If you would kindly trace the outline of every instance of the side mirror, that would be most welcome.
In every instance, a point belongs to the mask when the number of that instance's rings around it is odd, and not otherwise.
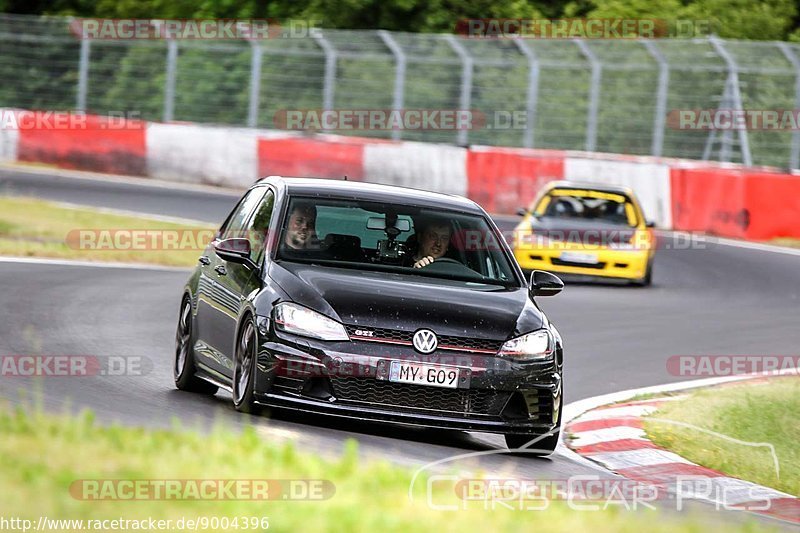
[[[213,246],[217,255],[225,261],[241,264],[246,264],[255,267],[255,263],[251,260],[251,245],[249,240],[244,238],[230,238],[214,242]]]
[[[552,273],[540,270],[534,270],[531,274],[529,289],[529,293],[531,297],[538,296],[553,296],[559,293],[563,290],[564,284],[562,280]]]
[[[655,228],[656,224],[654,221],[646,221],[646,227],[649,228]]]
[[[519,208],[516,212],[517,215],[520,216],[526,216],[528,212],[527,211],[525,208]]]

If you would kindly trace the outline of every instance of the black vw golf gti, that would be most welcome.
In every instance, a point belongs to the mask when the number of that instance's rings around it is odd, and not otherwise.
[[[561,417],[563,348],[560,336],[533,298],[556,294],[564,287],[555,275],[535,270],[527,281],[498,229],[483,209],[466,198],[390,186],[326,180],[268,177],[248,190],[208,246],[183,291],[178,325],[174,369],[176,386],[182,390],[214,394],[220,387],[231,392],[235,409],[250,413],[262,405],[368,420],[504,434],[510,448],[518,448],[538,437],[529,449],[547,455],[557,444]]]

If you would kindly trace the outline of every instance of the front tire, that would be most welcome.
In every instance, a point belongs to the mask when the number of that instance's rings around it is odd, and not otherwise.
[[[642,279],[636,280],[633,284],[640,287],[646,287],[652,285],[653,263],[651,259],[647,265],[645,275]]]
[[[257,348],[257,340],[255,323],[252,318],[248,316],[241,328],[235,351],[232,393],[234,408],[238,411],[244,413],[257,413],[259,409],[255,402],[254,391],[254,386],[256,370]]]
[[[213,395],[218,391],[218,387],[207,382],[197,377],[193,346],[193,326],[191,301],[187,295],[182,302],[176,334],[176,340],[175,357],[173,369],[176,388],[185,391]]]
[[[558,419],[553,433],[536,441],[528,446],[528,443],[537,438],[537,435],[506,434],[505,439],[507,446],[511,451],[518,450],[524,450],[525,455],[531,455],[541,457],[549,456],[555,451],[560,439],[560,432],[563,410],[563,390],[560,395]]]

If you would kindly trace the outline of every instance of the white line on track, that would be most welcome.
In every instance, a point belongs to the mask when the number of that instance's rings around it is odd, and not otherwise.
[[[68,170],[49,167],[40,167],[17,163],[2,163],[0,169],[8,171],[32,174],[48,177],[53,177],[104,182],[112,184],[119,183],[136,186],[180,190],[187,190],[237,198],[241,196],[246,188],[234,189],[214,185],[185,182],[176,182],[144,177],[120,175],[114,175],[83,171]]]
[[[0,257],[0,263],[37,264],[57,266],[78,267],[107,268],[149,270],[187,273],[191,271],[191,267],[177,267],[136,263],[106,262],[97,262],[44,258],[20,257]]]

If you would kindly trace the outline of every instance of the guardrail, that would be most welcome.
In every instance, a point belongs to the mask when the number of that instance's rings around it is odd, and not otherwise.
[[[81,110],[96,114],[137,113],[142,119],[166,122],[180,121],[272,129],[285,125],[279,118],[288,110],[472,110],[484,117],[480,128],[330,129],[329,133],[396,140],[589,151],[727,161],[800,169],[800,128],[773,131],[681,129],[673,121],[678,111],[726,109],[800,110],[800,44],[732,41],[713,38],[640,40],[520,39],[481,39],[450,35],[365,31],[321,30],[289,38],[242,41],[111,40],[82,38],[70,29],[70,19],[0,15],[0,106],[33,109]]]

